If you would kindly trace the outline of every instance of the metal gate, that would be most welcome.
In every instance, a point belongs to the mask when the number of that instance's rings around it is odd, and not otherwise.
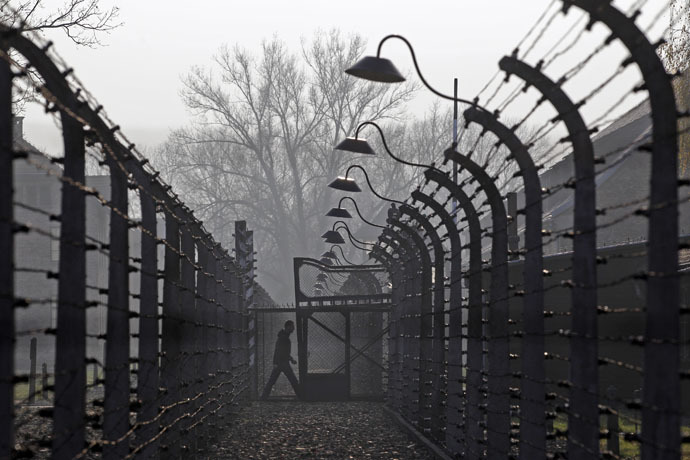
[[[387,354],[388,313],[390,308],[389,280],[386,268],[376,265],[351,265],[329,266],[310,258],[294,258],[295,306],[300,381],[306,398],[314,400],[363,399],[379,399],[383,397],[387,374],[386,368]]]

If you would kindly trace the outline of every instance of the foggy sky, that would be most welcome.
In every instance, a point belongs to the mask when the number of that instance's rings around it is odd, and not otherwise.
[[[301,39],[310,39],[314,31],[338,28],[345,34],[357,33],[368,39],[367,54],[375,54],[379,39],[391,33],[404,35],[413,43],[422,70],[430,83],[444,92],[451,93],[453,77],[460,78],[460,97],[472,98],[496,72],[498,59],[510,52],[552,0],[416,1],[353,0],[346,2],[328,2],[312,0],[294,2],[205,0],[190,2],[154,0],[103,0],[103,7],[118,4],[123,26],[101,38],[106,46],[92,49],[76,47],[60,33],[52,32],[46,36],[55,42],[55,48],[127,136],[139,145],[152,147],[164,140],[169,130],[184,125],[191,118],[180,99],[181,78],[193,65],[208,66],[220,46],[237,44],[249,50],[259,50],[262,40],[275,36],[285,41],[293,51],[299,52]],[[61,152],[56,129],[38,107],[29,107],[26,112],[25,130],[29,140],[50,153]],[[383,55],[393,60],[401,70],[412,72],[412,61],[402,42],[390,41],[384,45]],[[426,90],[420,90],[417,98],[408,106],[411,113],[420,115],[435,98]],[[564,30],[555,23],[533,55],[544,52]],[[638,23],[644,25],[666,2],[662,0],[649,0]],[[598,26],[593,33],[585,36],[581,48],[586,52],[604,37],[605,28]],[[574,100],[592,87],[591,78],[582,76],[582,83],[574,82],[568,89]],[[638,77],[635,69],[616,84],[627,89]],[[606,58],[619,63],[625,56],[620,46],[615,46]],[[613,3],[626,9],[634,1],[622,0]],[[596,102],[602,104],[615,100],[615,90],[611,96]],[[657,27],[650,35],[658,38],[661,29]],[[663,18],[660,25],[665,27],[669,19]],[[49,0],[47,4],[58,4],[61,0]]]

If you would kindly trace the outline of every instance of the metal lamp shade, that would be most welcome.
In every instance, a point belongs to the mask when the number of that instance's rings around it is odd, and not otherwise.
[[[323,290],[324,288],[324,287],[321,283],[317,283],[314,285],[314,289],[317,290]]]
[[[346,242],[338,232],[333,232],[335,233],[334,235],[330,235],[325,238],[325,242],[331,244],[343,244]]]
[[[332,251],[326,251],[320,256],[332,259],[333,259],[337,258],[336,254]]]
[[[334,180],[328,185],[331,188],[338,190],[349,192],[361,192],[360,188],[357,184],[354,179],[339,177]]]
[[[352,218],[352,216],[346,209],[342,208],[333,208],[325,215],[330,217],[345,218]]]
[[[333,263],[331,259],[325,258],[321,258],[320,261],[323,265],[327,265],[329,266],[333,265]]]
[[[319,281],[322,282],[327,280],[328,276],[324,273],[319,273],[316,278],[318,282]]]
[[[344,71],[347,73],[356,77],[372,81],[387,83],[398,83],[406,80],[390,60],[384,58],[371,56],[366,56]]]
[[[360,139],[351,137],[347,137],[335,147],[335,150],[340,150],[355,153],[366,154],[371,155],[375,155],[375,151],[371,147],[365,139]]]

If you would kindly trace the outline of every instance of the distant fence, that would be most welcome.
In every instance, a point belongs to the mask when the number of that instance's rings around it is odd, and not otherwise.
[[[249,310],[254,302],[269,303],[266,293],[255,285],[253,236],[242,221],[235,223],[235,255],[220,245],[157,173],[105,116],[103,111],[45,42],[0,25],[0,307],[0,457],[109,458],[194,457],[212,443],[216,435],[255,389],[255,325]],[[21,118],[13,118],[13,97],[28,87],[61,129],[65,156],[48,157],[23,139]],[[86,176],[86,162],[98,162],[102,167],[98,175]]]
[[[484,104],[491,105],[510,79],[518,82],[501,103],[483,109],[479,95],[463,113],[464,123],[481,125],[481,137],[469,148],[458,139],[444,154],[440,164],[456,166],[461,175],[456,182],[450,171],[429,165],[418,188],[401,206],[391,208],[387,226],[370,254],[391,271],[393,304],[390,324],[388,404],[437,444],[457,458],[523,459],[554,458],[587,459],[610,458],[679,459],[690,455],[689,321],[688,241],[679,237],[679,210],[688,220],[687,180],[678,178],[678,139],[687,134],[688,107],[677,108],[673,81],[688,74],[667,75],[656,48],[635,23],[645,2],[637,2],[626,15],[608,2],[595,0],[554,0],[523,42],[501,64]],[[620,98],[648,90],[650,128],[635,135],[634,123],[615,125],[593,143],[593,134],[611,124],[608,112],[588,123],[579,108],[604,91],[620,72],[634,64],[644,80]],[[629,55],[612,76],[606,76],[582,99],[573,103],[563,85],[613,42],[623,45]],[[559,78],[546,76],[548,64],[569,51],[595,22],[607,26],[611,35],[578,62],[568,63],[569,71]],[[523,61],[558,15],[578,10],[585,15],[533,66]],[[558,143],[569,144],[571,174],[544,187],[540,170],[559,152]],[[538,94],[515,124],[505,125],[499,118],[506,107],[527,91]],[[523,140],[516,132],[539,107],[548,105],[557,115]],[[529,150],[558,124],[566,135],[541,158],[534,158]],[[617,173],[635,179],[633,184],[620,179],[617,203],[607,192],[604,182]],[[631,226],[645,225],[644,242],[624,243]],[[620,234],[620,244],[606,248],[596,242],[598,234],[610,241]],[[484,158],[474,150],[485,136],[491,149]],[[520,206],[515,193],[514,180],[519,181]]]

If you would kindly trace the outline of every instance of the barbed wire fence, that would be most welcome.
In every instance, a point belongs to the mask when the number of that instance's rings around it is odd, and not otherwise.
[[[255,302],[272,303],[265,290],[255,288],[253,237],[243,221],[236,222],[234,255],[220,245],[112,121],[50,45],[39,36],[0,25],[0,157],[2,161],[0,299],[0,458],[42,457],[61,458],[177,458],[207,451],[255,387],[255,327],[249,310]],[[22,139],[21,119],[13,117],[12,93],[28,88],[35,94],[31,103],[39,103],[62,134],[64,155],[48,156]],[[97,165],[99,175],[86,175],[86,164]],[[43,364],[40,378],[35,374],[38,362]]]
[[[688,360],[687,281],[688,180],[678,172],[679,140],[689,134],[678,124],[689,117],[688,108],[676,103],[675,82],[687,78],[687,70],[668,75],[656,52],[664,40],[651,43],[647,36],[670,9],[668,4],[642,15],[648,1],[636,1],[623,13],[607,2],[569,0],[552,2],[512,53],[501,60],[499,69],[464,113],[465,124],[480,124],[482,135],[468,143],[459,138],[435,164],[457,163],[461,172],[457,186],[445,170],[427,170],[406,204],[417,208],[421,216],[400,208],[389,216],[389,225],[372,256],[389,267],[393,281],[388,404],[450,455],[465,458],[685,458],[689,452]],[[568,62],[564,73],[553,75],[554,61],[563,63],[597,22],[608,28],[608,38]],[[572,101],[567,84],[592,65],[601,66],[596,80],[588,80],[589,91]],[[439,236],[445,245],[445,291],[439,293],[433,243]],[[597,61],[609,47],[622,45],[629,56],[618,65],[610,64],[611,73]],[[515,133],[538,113],[547,120],[523,140]],[[629,68],[639,72],[642,81],[627,90],[616,83]],[[561,38],[540,47],[547,50],[542,56],[533,56],[547,29],[557,27]],[[630,174],[628,182],[611,181],[619,190],[606,183],[614,175]],[[553,144],[539,152],[531,149],[543,139]],[[449,211],[451,199],[459,203],[454,223]],[[487,137],[489,152],[474,149]],[[511,123],[500,120],[512,105]],[[435,298],[444,295],[442,317]],[[558,16],[572,17],[570,23],[556,22]],[[435,227],[434,236],[424,221]]]
[[[689,71],[668,75],[648,37],[669,5],[649,15],[646,25],[635,25],[648,1],[636,0],[624,14],[609,3],[589,0],[553,0],[463,115],[466,124],[479,124],[482,133],[469,144],[458,139],[437,161],[443,169],[428,169],[406,203],[393,211],[372,255],[389,268],[393,290],[386,367],[389,405],[450,455],[467,458],[681,458],[690,448],[688,295],[687,178],[678,175],[678,140],[689,133],[677,123],[688,118],[688,107],[677,106],[673,85]],[[128,140],[50,46],[39,37],[0,26],[0,325],[0,457],[114,458],[180,457],[208,449],[239,406],[257,395],[257,318],[251,307],[273,303],[255,283],[252,234],[241,221],[235,227],[235,256],[221,247]],[[52,158],[16,140],[17,120],[12,117],[12,92],[29,87],[63,135],[65,155]],[[584,94],[572,99],[569,84],[616,43],[631,55],[600,74]],[[572,54],[597,22],[609,28],[610,36],[575,59]],[[614,198],[605,193],[607,179],[620,172],[643,171]],[[633,109],[626,125],[617,125],[620,107],[646,93],[649,99]],[[643,80],[629,89],[616,87],[620,74],[636,68]],[[548,119],[522,140],[517,129],[545,112]],[[547,31],[556,27],[563,32],[536,58]],[[91,178],[84,173],[87,160],[99,164],[103,175]],[[615,132],[638,122],[623,141],[612,142]],[[461,172],[457,185],[445,168],[456,162]],[[31,185],[17,187],[17,174],[33,174]],[[613,105],[599,102],[614,87],[619,90]],[[533,147],[541,141],[554,144],[538,153]],[[557,25],[559,17],[574,17],[566,27]],[[460,204],[456,213],[447,211],[451,199]],[[509,108],[522,114],[502,121]],[[46,363],[39,383],[36,364]],[[30,355],[27,366],[18,358]]]

